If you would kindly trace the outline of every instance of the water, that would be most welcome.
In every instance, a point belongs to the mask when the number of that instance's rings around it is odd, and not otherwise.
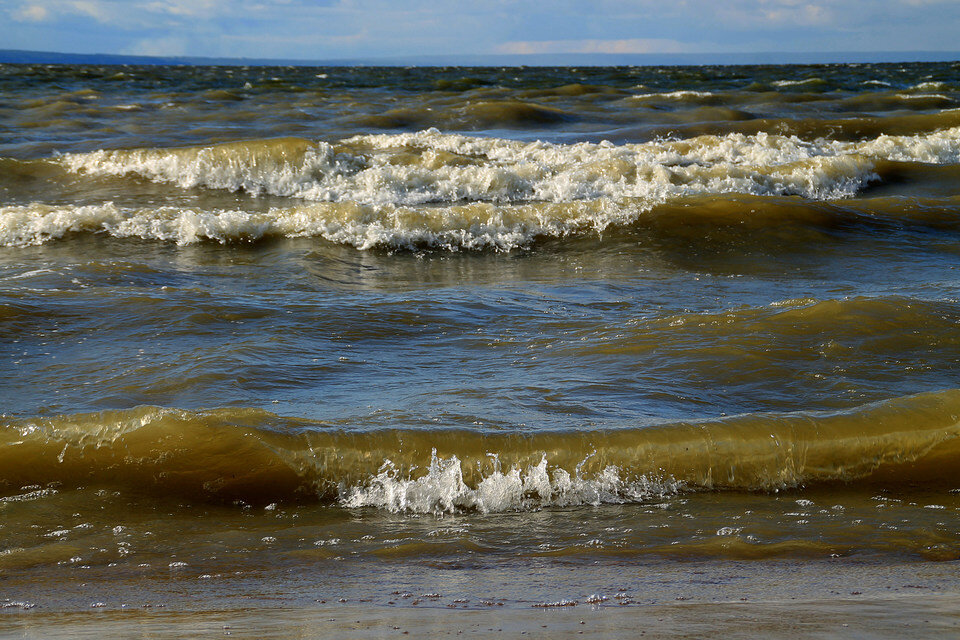
[[[234,592],[208,579],[286,585],[289,576],[345,570],[344,594],[384,572],[440,567],[518,575],[597,563],[609,583],[622,563],[706,562],[847,561],[883,568],[959,557],[960,365],[960,66],[954,62],[896,65],[544,69],[445,69],[0,66],[0,495],[0,570],[14,596],[74,607],[68,596],[36,595],[37,583],[114,585],[109,607],[131,596],[122,583],[156,595],[172,577],[189,581],[203,603]],[[507,604],[590,595],[551,579],[552,588],[520,583]]]

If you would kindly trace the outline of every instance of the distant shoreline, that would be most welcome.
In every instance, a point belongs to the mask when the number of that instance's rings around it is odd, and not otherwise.
[[[826,52],[810,53],[802,52],[655,54],[564,54],[416,56],[385,58],[318,60],[179,56],[141,56],[133,55],[72,53],[0,49],[0,63],[11,64],[156,65],[219,66],[301,66],[314,67],[375,66],[391,67],[418,66],[509,67],[518,66],[668,66],[829,64],[941,62],[960,61],[960,52],[924,51],[877,52]]]

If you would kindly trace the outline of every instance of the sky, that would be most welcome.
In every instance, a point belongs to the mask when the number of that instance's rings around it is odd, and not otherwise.
[[[388,0],[0,0],[0,48],[78,53],[302,59],[306,60],[367,59],[419,56],[519,54],[647,53],[676,54],[782,52],[957,51],[960,47],[960,0]]]

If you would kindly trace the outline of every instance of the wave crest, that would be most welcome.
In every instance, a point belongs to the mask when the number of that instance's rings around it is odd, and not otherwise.
[[[195,210],[181,207],[121,208],[108,203],[84,206],[20,205],[0,208],[0,243],[9,246],[36,244],[74,232],[95,232],[187,243],[210,239],[222,242],[253,240],[266,236],[316,236],[366,249],[378,246],[398,248],[431,247],[508,250],[527,245],[539,237],[557,237],[631,223],[653,207],[681,199],[733,194],[766,197],[798,196],[815,201],[851,197],[871,181],[879,180],[878,167],[883,162],[960,163],[960,126],[933,134],[912,136],[883,136],[863,142],[807,141],[791,136],[729,134],[616,146],[608,142],[565,145],[441,134],[437,129],[405,134],[355,136],[336,145],[291,139],[229,144],[199,148],[108,151],[61,156],[59,162],[70,171],[93,175],[130,176],[192,188],[207,188],[297,198],[302,202],[261,212],[237,210]]]
[[[740,193],[758,195],[798,195],[809,198],[836,198],[850,195],[874,177],[873,162],[879,159],[925,162],[960,162],[960,131],[959,127],[935,134],[914,136],[882,136],[865,142],[805,141],[793,136],[729,134],[641,144],[581,143],[568,145],[443,134],[434,129],[417,133],[356,136],[336,145],[298,140],[260,141],[198,148],[107,151],[65,155],[59,160],[69,171],[99,175],[134,175],[187,188],[201,187],[296,197],[314,201],[406,205],[476,201],[507,203],[530,202],[565,202],[603,198],[642,198],[657,202],[669,197],[710,193]]]
[[[236,499],[265,504],[278,501],[324,501],[352,507],[369,506],[396,511],[521,510],[544,506],[646,501],[681,491],[711,490],[768,491],[839,482],[861,484],[868,488],[920,485],[953,489],[960,477],[960,389],[892,399],[847,411],[827,413],[750,414],[715,420],[600,431],[480,432],[460,429],[347,431],[314,421],[282,417],[257,409],[225,409],[197,412],[151,407],[68,416],[14,420],[0,426],[0,485],[17,494],[23,486],[105,486],[218,501]]]
[[[351,508],[374,507],[396,512],[437,513],[451,513],[462,510],[476,510],[484,513],[510,511],[524,511],[547,506],[568,506],[612,504],[660,499],[678,493],[683,484],[671,479],[650,478],[645,475],[626,481],[616,466],[608,466],[592,477],[584,477],[581,471],[583,464],[578,465],[572,474],[562,468],[549,469],[546,454],[538,464],[502,472],[497,454],[489,454],[494,463],[493,471],[481,479],[474,489],[464,481],[461,461],[454,455],[447,459],[439,458],[434,448],[426,474],[416,478],[404,476],[392,461],[387,461],[377,474],[360,485],[344,487],[339,498],[340,505]]]

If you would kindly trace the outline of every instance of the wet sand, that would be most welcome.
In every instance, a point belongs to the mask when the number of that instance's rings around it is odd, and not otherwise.
[[[928,637],[956,634],[960,621],[957,611],[960,600],[955,596],[924,598],[918,596],[860,601],[829,600],[753,603],[696,603],[666,604],[636,609],[603,608],[548,610],[450,611],[442,608],[398,610],[356,605],[318,609],[244,609],[198,613],[149,611],[53,614],[45,616],[22,616],[3,637],[44,638],[170,638],[195,637],[282,638],[497,637],[552,638],[563,637],[750,638],[755,637],[778,638],[900,638],[919,634]]]
[[[39,574],[7,578],[0,589],[0,638],[121,638],[242,637],[246,638],[531,637],[728,637],[814,638],[825,637],[892,638],[956,634],[960,628],[960,579],[954,562],[882,562],[841,558],[809,561],[715,562],[658,560],[644,563],[500,563],[479,568],[447,563],[411,565],[344,561],[318,563],[296,572],[266,570],[214,576],[171,570],[160,576],[110,576],[106,569],[88,569],[67,580]]]

